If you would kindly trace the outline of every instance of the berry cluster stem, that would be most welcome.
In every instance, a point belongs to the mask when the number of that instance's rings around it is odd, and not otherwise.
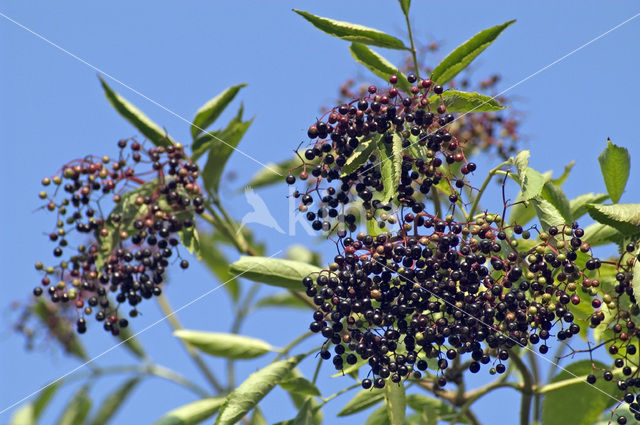
[[[511,351],[510,356],[512,363],[518,370],[521,373],[523,381],[523,389],[521,398],[520,421],[520,425],[529,425],[532,402],[533,395],[535,391],[535,382],[529,369],[525,363],[520,357],[518,353]]]
[[[420,74],[419,63],[417,59],[417,51],[415,47],[410,20],[408,14],[405,14],[405,20],[407,28],[409,40],[410,41],[412,58],[414,66],[415,73],[418,79],[420,79]]]
[[[480,201],[486,188],[493,177],[503,166],[511,164],[511,160],[507,160],[490,170],[482,184],[480,188],[478,193],[474,199],[470,210],[467,217],[467,221],[471,221],[478,207]]]

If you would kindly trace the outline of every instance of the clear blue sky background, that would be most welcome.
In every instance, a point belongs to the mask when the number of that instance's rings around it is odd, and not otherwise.
[[[131,86],[189,120],[200,105],[226,87],[243,82],[251,84],[239,94],[248,114],[257,118],[239,148],[265,162],[285,159],[305,136],[305,128],[313,121],[319,107],[334,100],[338,86],[349,76],[368,73],[352,61],[345,42],[324,35],[290,11],[294,6],[321,15],[372,26],[404,38],[403,18],[396,1],[184,2],[0,2],[0,11]],[[12,333],[10,303],[25,299],[38,279],[32,263],[50,258],[50,247],[43,235],[51,226],[45,213],[31,213],[38,205],[39,179],[56,171],[66,160],[87,154],[114,154],[117,139],[137,134],[106,102],[93,70],[0,17],[0,132],[3,156],[0,260],[2,273],[0,353],[0,410],[78,365],[52,348],[25,354],[23,338]],[[526,115],[522,130],[533,153],[531,164],[540,171],[559,170],[573,158],[578,162],[564,188],[570,198],[587,191],[604,191],[596,159],[607,137],[631,150],[633,170],[622,203],[639,200],[640,141],[638,134],[640,88],[638,84],[640,17],[510,91],[509,95]],[[479,76],[498,71],[503,77],[501,89],[512,85],[640,11],[637,2],[508,2],[496,3],[461,1],[451,4],[415,1],[411,12],[417,39],[444,41],[443,54],[480,30],[513,18],[519,19],[474,63]],[[193,395],[170,383],[151,378],[138,388],[113,423],[150,423],[170,409],[193,400]],[[242,331],[281,346],[307,329],[309,314],[264,310],[252,316]],[[172,338],[165,322],[139,336],[155,360],[205,384],[182,349]],[[227,331],[232,313],[226,292],[218,291],[181,312],[180,317],[186,328]],[[176,308],[219,284],[200,266],[172,273],[173,281],[167,292]],[[189,141],[188,124],[111,81],[112,87],[134,103],[178,140]],[[477,411],[483,423],[514,423],[517,413],[514,395],[501,390],[483,400]],[[242,197],[232,193],[261,167],[236,153],[227,166],[239,173],[239,180],[224,187],[225,203],[236,216],[251,210]],[[262,403],[269,423],[293,417],[295,413],[284,393],[277,389]],[[267,241],[269,255],[294,243],[310,244],[313,240],[300,233],[295,239],[257,226],[259,237]],[[288,214],[285,186],[262,191],[277,218]],[[94,356],[114,343],[96,325],[83,339]],[[366,415],[338,420],[332,417],[349,398],[345,396],[326,405],[326,423],[347,424],[363,422]],[[352,383],[350,378],[330,379],[327,366],[319,382],[324,396]],[[74,384],[60,394],[45,415],[44,423],[54,423],[67,397],[78,387]],[[97,361],[100,366],[136,362],[123,350],[114,350]],[[138,330],[161,317],[156,305],[143,305],[144,316],[132,322]],[[98,400],[118,384],[119,378],[105,378],[92,387],[91,393]],[[261,365],[260,361],[245,363],[240,370],[240,380]],[[309,376],[315,363],[309,359],[301,368]],[[222,375],[223,362],[210,360],[211,366]],[[400,60],[398,52],[384,51],[388,59]],[[0,423],[8,422],[10,411],[0,416]],[[236,111],[237,101],[220,123]],[[482,163],[478,179],[489,164]],[[316,249],[329,252],[325,243]]]

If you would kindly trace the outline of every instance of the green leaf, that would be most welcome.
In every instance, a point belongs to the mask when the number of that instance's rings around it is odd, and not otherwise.
[[[377,146],[382,136],[378,134],[372,137],[366,137],[360,140],[359,144],[351,155],[347,159],[344,166],[342,167],[341,178],[357,171],[359,167],[367,162]]]
[[[399,0],[400,5],[404,15],[408,16],[410,8],[411,0]]]
[[[435,110],[444,102],[447,112],[454,113],[463,113],[500,111],[506,109],[504,106],[500,105],[498,101],[489,96],[479,94],[476,92],[468,92],[453,90],[447,90],[440,95],[436,95],[429,97],[430,107]]]
[[[564,167],[564,170],[561,176],[557,178],[551,180],[552,183],[556,185],[561,186],[566,180],[569,176],[572,169],[575,164],[575,159],[568,164]]]
[[[387,411],[391,425],[402,425],[405,419],[406,407],[405,390],[403,384],[396,384],[389,382],[385,387],[385,396]]]
[[[626,148],[617,146],[607,139],[607,146],[599,156],[598,159],[602,173],[609,196],[613,203],[617,203],[623,193],[629,176],[630,166],[630,156]]]
[[[636,303],[640,298],[640,261],[636,257],[633,267],[633,274],[632,285],[634,297],[636,298]],[[635,251],[634,255],[637,257],[640,256],[640,248]]]
[[[625,204],[607,205],[589,204],[587,206],[589,214],[593,219],[603,224],[609,225],[615,228],[624,234],[635,234],[640,230],[637,225],[640,225],[640,204]]]
[[[261,411],[258,407],[255,407],[251,418],[250,425],[268,425],[268,424]]]
[[[405,92],[409,92],[411,87],[411,83],[409,83],[405,75],[395,66],[385,58],[362,43],[355,42],[350,45],[349,49],[354,60],[364,66],[377,76],[387,82],[388,82],[390,75],[397,75],[398,79],[397,86]]]
[[[603,202],[608,198],[608,194],[602,194],[586,193],[575,198],[569,201],[572,217],[574,221],[578,219],[588,212],[588,204],[599,204]]]
[[[259,339],[233,334],[199,331],[181,329],[174,332],[174,336],[194,346],[203,352],[213,356],[222,357],[232,359],[249,359],[259,357],[275,349],[271,345]]]
[[[214,123],[217,118],[221,115],[224,110],[231,102],[243,87],[247,86],[247,84],[239,84],[228,88],[215,97],[211,99],[198,109],[194,118],[191,128],[191,132],[194,143],[196,140],[198,135],[205,131],[207,127]]]
[[[120,386],[115,391],[108,395],[106,399],[101,402],[100,407],[98,411],[90,422],[91,425],[104,425],[112,418],[135,387],[140,381],[140,377],[136,377],[130,379]]]
[[[225,397],[214,397],[212,398],[205,398],[182,406],[172,410],[152,424],[155,425],[195,425],[200,423],[206,419],[212,417],[221,407],[225,401]]]
[[[76,425],[84,423],[91,407],[91,400],[88,395],[88,388],[83,387],[75,393],[70,402],[66,406],[60,419],[58,420],[57,425]]]
[[[303,377],[299,376],[298,377],[290,378],[283,381],[278,384],[287,391],[291,391],[307,395],[314,396],[321,396],[319,389],[310,381]]]
[[[229,263],[224,254],[217,246],[211,235],[201,233],[199,236],[201,241],[200,248],[202,259],[207,266],[213,273],[221,283],[225,282],[224,287],[234,301],[238,300],[240,293],[239,283],[229,271]]]
[[[148,213],[149,209],[148,205],[136,201],[147,196],[151,196],[158,186],[158,182],[155,179],[139,186],[138,187],[123,194],[112,210],[106,222],[106,227],[108,231],[108,235],[99,237],[99,241],[100,250],[96,260],[96,268],[101,271],[104,262],[111,252],[121,241],[120,232],[123,231],[131,235],[137,232],[134,227],[134,221],[139,217],[144,216]],[[116,216],[122,217],[117,223],[112,219]]]
[[[560,226],[565,224],[565,220],[560,213],[551,203],[541,197],[537,197],[533,199],[532,198],[532,202],[539,220],[544,230],[548,230],[552,226]]]
[[[294,244],[290,245],[285,254],[286,259],[312,264],[318,266],[320,266],[322,262],[322,257],[319,252],[315,252],[309,249],[305,246],[300,244]]]
[[[446,403],[445,401],[437,399],[421,394],[411,394],[406,396],[407,404],[414,410],[423,414],[430,421],[435,420],[435,424],[439,420],[448,422],[454,419],[459,414],[456,408]],[[463,415],[455,421],[456,423],[463,424],[469,424],[469,419]]]
[[[215,421],[215,425],[223,425],[234,424],[237,422],[255,407],[281,380],[289,374],[304,357],[304,355],[298,355],[298,356],[272,363],[249,376],[244,382],[229,395],[218,416]]]
[[[591,425],[605,409],[614,404],[620,393],[617,389],[615,383],[598,379],[594,385],[596,388],[584,382],[559,388],[546,393],[543,400],[543,418],[542,422],[546,425],[563,425],[567,424],[578,425]],[[593,373],[592,360],[586,359],[565,366],[563,370],[550,381],[557,382]],[[593,364],[597,370],[607,369],[607,365],[594,360]],[[570,401],[571,409],[567,406]]]
[[[434,419],[436,424],[439,420],[448,422],[457,416],[458,412],[456,408],[446,403],[445,401],[437,399],[421,394],[411,394],[406,396],[406,402],[414,411],[424,413],[430,421]],[[469,422],[467,417],[463,415],[455,423],[468,424]]]
[[[391,423],[387,410],[386,406],[381,406],[381,407],[373,411],[367,419],[364,425],[391,425]]]
[[[124,347],[137,357],[141,359],[146,359],[146,354],[142,346],[139,341],[134,335],[131,325],[127,326],[127,327],[119,329],[119,333],[116,338],[124,342]]]
[[[279,308],[284,307],[300,309],[309,309],[309,305],[308,305],[297,297],[293,295],[289,292],[280,292],[263,298],[258,301],[254,306],[258,308],[275,307]]]
[[[34,404],[28,403],[19,408],[13,413],[11,417],[8,425],[36,425],[36,420],[34,412]]]
[[[43,389],[37,398],[32,404],[33,406],[33,417],[36,421],[40,417],[53,397],[60,386],[60,381],[50,384]]]
[[[594,223],[584,228],[584,236],[582,240],[589,243],[592,247],[596,246],[605,245],[613,242],[615,238],[619,236],[620,234],[616,228],[604,224],[598,223]]]
[[[131,124],[145,137],[157,146],[167,146],[176,143],[165,133],[167,132],[155,123],[132,104],[109,87],[102,77],[98,76],[108,101],[120,115],[126,119]]]
[[[202,134],[199,138],[204,139],[204,143],[210,145],[208,157],[202,172],[202,177],[205,187],[210,194],[217,194],[220,182],[226,163],[250,126],[254,119],[247,121],[242,121],[241,110],[238,115],[232,119],[224,130],[215,132]]]
[[[308,397],[300,409],[298,413],[292,422],[292,425],[313,425],[313,414],[311,408],[312,397]]]
[[[312,420],[314,425],[319,425],[323,423],[324,416],[320,404],[316,400],[316,399],[305,394],[294,391],[286,390],[296,409],[300,411],[305,403],[309,402],[313,417]],[[297,369],[293,369],[289,376],[285,378],[285,380],[293,378],[302,377],[302,375]],[[293,419],[284,422],[285,424],[290,425],[293,421]]]
[[[545,178],[542,174],[528,166],[530,152],[527,150],[522,151],[515,157],[514,162],[518,173],[518,177],[521,188],[520,196],[522,200],[527,201],[541,194],[543,187],[546,182]]]
[[[339,417],[352,415],[362,411],[382,401],[385,397],[385,390],[374,388],[369,390],[360,390],[337,414]]]
[[[562,217],[564,219],[563,222],[567,224],[573,222],[573,217],[571,211],[570,204],[564,192],[561,187],[551,181],[544,184],[541,194],[542,198],[551,203]]]
[[[509,223],[514,224],[524,225],[536,217],[536,212],[534,206],[529,202],[525,201],[522,197],[522,192],[520,192],[514,201],[514,205],[510,208],[509,217]]]
[[[242,274],[241,277],[258,282],[289,289],[299,290],[303,288],[302,283],[303,278],[310,275],[319,273],[322,269],[312,265],[295,261],[265,257],[256,257],[242,256],[239,260],[230,265],[231,272],[237,274]]]
[[[354,42],[359,42],[365,44],[394,49],[408,49],[401,40],[376,29],[371,28],[347,22],[334,20],[314,15],[304,11],[293,9],[293,11],[301,16],[317,28],[326,33],[344,40]]]
[[[516,21],[512,20],[499,25],[484,30],[478,33],[455,49],[439,64],[433,70],[430,78],[438,84],[444,85],[464,69],[502,33],[502,31]]]
[[[402,137],[398,134],[394,132],[392,143],[388,144],[384,142],[382,137],[378,141],[378,151],[380,154],[379,164],[384,190],[382,197],[384,203],[391,201],[395,202],[397,197],[397,191],[400,181],[402,170]]]

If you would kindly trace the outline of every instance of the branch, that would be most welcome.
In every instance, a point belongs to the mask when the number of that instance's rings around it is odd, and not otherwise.
[[[523,378],[523,385],[524,387],[522,393],[520,413],[520,425],[529,425],[529,421],[533,394],[535,389],[535,383],[531,374],[531,373],[526,365],[517,353],[510,349],[510,358],[512,363],[520,372]]]

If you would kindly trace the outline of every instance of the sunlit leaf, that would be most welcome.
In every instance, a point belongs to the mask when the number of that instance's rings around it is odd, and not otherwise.
[[[108,101],[120,115],[126,119],[131,124],[145,137],[157,146],[167,146],[175,142],[166,134],[166,132],[132,104],[110,88],[111,87],[98,75]]]
[[[510,25],[516,21],[512,20],[499,25],[484,30],[478,33],[455,49],[439,64],[434,69],[431,74],[431,79],[438,84],[443,85],[449,81],[465,68],[483,51]]]
[[[376,29],[343,21],[339,21],[315,15],[308,12],[294,9],[293,11],[301,16],[317,28],[326,33],[344,40],[354,42],[359,42],[364,44],[395,49],[408,49],[401,40]]]

